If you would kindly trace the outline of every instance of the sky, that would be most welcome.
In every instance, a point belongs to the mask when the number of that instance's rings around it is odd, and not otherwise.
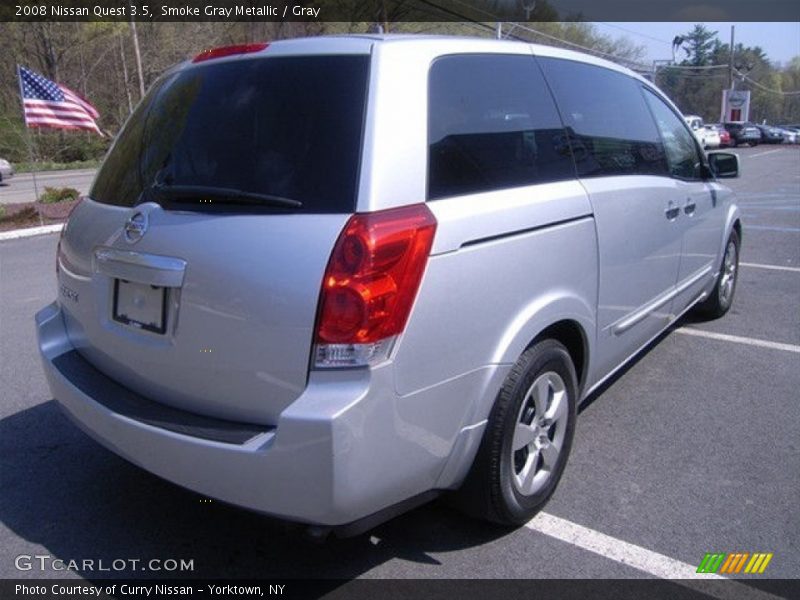
[[[800,55],[800,22],[752,22],[734,23],[712,22],[703,24],[710,30],[718,32],[718,38],[724,43],[729,43],[731,25],[735,25],[735,44],[741,43],[747,46],[761,46],[771,61],[785,64],[792,58]],[[672,59],[671,43],[676,35],[687,33],[693,29],[695,23],[685,22],[612,22],[606,23],[596,22],[597,30],[613,37],[626,37],[636,44],[644,46],[647,50],[645,61]],[[685,55],[680,51],[677,58],[683,59]]]

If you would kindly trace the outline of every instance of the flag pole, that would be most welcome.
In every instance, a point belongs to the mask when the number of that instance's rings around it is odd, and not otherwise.
[[[26,131],[27,142],[28,142],[29,155],[31,162],[31,172],[34,190],[36,209],[39,219],[40,225],[44,225],[43,218],[38,206],[39,195],[38,190],[38,186],[36,176],[36,165],[33,147],[33,143],[30,129],[27,124],[27,119],[25,111],[23,85],[22,81],[21,68],[19,64],[17,64],[17,71],[20,94],[21,102],[23,113],[23,120]]]

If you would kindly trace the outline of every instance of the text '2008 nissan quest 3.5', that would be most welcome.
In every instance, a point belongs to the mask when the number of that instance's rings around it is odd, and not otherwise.
[[[742,224],[731,194],[717,179],[738,176],[738,157],[729,153],[704,154],[676,108],[654,85],[617,65],[575,52],[509,41],[367,35],[313,38],[214,49],[167,72],[154,84],[115,141],[87,196],[74,210],[59,242],[57,265],[59,298],[36,315],[40,350],[53,394],[70,417],[97,441],[150,472],[213,498],[343,535],[353,534],[448,490],[468,512],[504,524],[522,524],[547,502],[564,471],[575,431],[577,404],[691,307],[717,318],[730,308],[736,284]]]

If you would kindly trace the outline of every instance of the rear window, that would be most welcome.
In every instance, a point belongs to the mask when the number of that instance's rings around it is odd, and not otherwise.
[[[89,194],[95,201],[127,207],[159,198],[152,188],[187,187],[239,190],[250,195],[278,196],[303,203],[301,208],[277,209],[317,213],[351,213],[355,206],[369,63],[367,55],[262,58],[212,63],[179,71],[156,84],[129,120],[108,155]],[[214,205],[202,204],[199,197],[191,210],[204,210],[221,206],[228,209],[237,203],[227,198],[214,198]],[[253,209],[253,202],[242,204],[242,208]]]

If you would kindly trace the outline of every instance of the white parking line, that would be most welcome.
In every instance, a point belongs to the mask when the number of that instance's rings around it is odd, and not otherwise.
[[[617,562],[662,579],[673,580],[673,583],[690,588],[721,600],[732,598],[754,600],[776,600],[780,597],[715,574],[696,574],[697,567],[569,521],[547,513],[540,513],[525,525],[530,529]]]
[[[779,350],[796,353],[800,353],[800,346],[786,343],[773,342],[769,341],[726,334],[717,333],[689,327],[681,327],[674,330],[675,333],[724,341]]]
[[[771,265],[754,263],[740,262],[739,265],[744,267],[757,268],[769,270],[785,271],[792,272],[800,272],[800,268],[796,267],[792,267],[776,265]]]
[[[763,156],[782,151],[781,149],[774,149],[772,150],[764,151],[757,153],[749,155],[750,158],[754,157]]]

